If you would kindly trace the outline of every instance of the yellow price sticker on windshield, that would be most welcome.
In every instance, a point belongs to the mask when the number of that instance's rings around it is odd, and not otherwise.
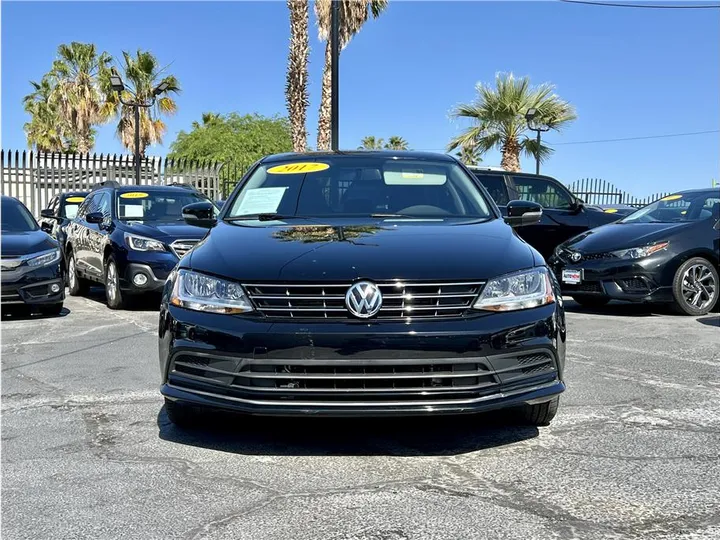
[[[678,194],[674,194],[676,195],[669,195],[659,200],[665,201],[668,201],[677,200],[682,198],[682,195]]]
[[[84,201],[85,199],[85,197],[75,196],[73,197],[68,197],[66,200],[66,202],[75,203],[80,203]]]
[[[410,170],[408,171],[403,171],[402,174],[402,178],[409,179],[420,179],[424,178],[424,173],[420,170]]]
[[[129,199],[133,199],[146,198],[150,195],[149,194],[144,192],[130,192],[126,193],[122,193],[119,198]]]
[[[618,210],[613,208],[609,208],[604,210],[605,213],[617,213]]]
[[[267,174],[302,174],[323,171],[329,169],[330,165],[325,163],[305,162],[293,163],[275,166],[268,169]]]

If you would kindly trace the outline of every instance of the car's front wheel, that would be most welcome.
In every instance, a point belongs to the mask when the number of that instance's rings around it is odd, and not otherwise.
[[[89,282],[86,280],[78,276],[74,252],[70,251],[68,254],[68,258],[67,283],[70,296],[80,296],[86,294],[89,288]]]
[[[105,283],[106,299],[108,307],[115,310],[123,309],[126,305],[126,300],[120,288],[120,282],[117,264],[113,256],[110,256],[107,260],[105,267]]]
[[[556,415],[559,407],[559,395],[549,401],[537,404],[523,406],[519,411],[520,415],[520,419],[523,424],[535,426],[548,426]]]
[[[674,307],[679,313],[694,316],[704,315],[710,312],[717,303],[720,283],[717,272],[713,264],[701,257],[693,257],[680,266],[676,272],[673,283]]]
[[[187,405],[165,398],[165,408],[167,416],[171,423],[179,427],[186,428],[197,425],[198,418],[198,414],[197,410]]]
[[[582,306],[590,308],[594,308],[601,307],[609,303],[610,299],[609,297],[599,296],[583,296],[580,295],[576,296],[572,296],[573,300]]]

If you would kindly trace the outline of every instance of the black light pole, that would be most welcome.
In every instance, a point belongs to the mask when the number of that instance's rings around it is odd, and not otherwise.
[[[331,26],[330,30],[331,60],[331,149],[337,152],[339,145],[339,65],[340,43],[339,35],[340,15],[340,0],[331,0]]]
[[[540,174],[540,156],[539,152],[541,141],[541,132],[550,130],[548,125],[540,121],[538,117],[538,112],[536,108],[531,108],[526,112],[525,117],[529,129],[537,132],[536,141],[537,146],[536,159],[536,174]]]
[[[134,111],[134,151],[135,185],[140,185],[141,169],[140,142],[140,107],[148,108],[154,105],[157,96],[166,90],[169,86],[167,82],[163,81],[154,89],[150,102],[140,102],[135,94],[134,101],[126,102],[122,97],[122,93],[125,89],[124,83],[118,73],[113,69],[110,79],[111,87],[118,95],[120,102],[124,105],[133,107]]]

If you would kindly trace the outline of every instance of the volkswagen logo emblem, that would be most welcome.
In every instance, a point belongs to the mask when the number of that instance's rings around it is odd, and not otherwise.
[[[346,307],[350,313],[360,318],[369,318],[375,316],[382,306],[382,294],[378,286],[373,283],[366,281],[361,281],[354,284],[348,289],[345,299]]]
[[[573,252],[570,254],[570,258],[572,262],[578,262],[581,260],[582,256],[579,252]]]

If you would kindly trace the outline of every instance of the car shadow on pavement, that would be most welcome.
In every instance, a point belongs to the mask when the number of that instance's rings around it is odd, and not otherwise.
[[[179,428],[170,422],[163,406],[157,418],[160,439],[185,445],[244,455],[345,456],[387,455],[394,456],[427,456],[456,455],[509,445],[534,438],[539,435],[538,427],[515,424],[511,413],[502,411],[492,413],[451,416],[427,416],[396,418],[290,418],[253,416],[219,412],[208,415],[195,428]]]
[[[698,318],[697,321],[702,324],[710,326],[720,327],[720,315],[715,315],[713,316],[707,316],[702,318]]]
[[[570,299],[564,299],[564,306],[566,311],[572,313],[580,313],[631,317],[646,316],[677,315],[669,305],[659,304],[652,304],[612,301],[604,306],[596,307],[589,307],[583,306]]]
[[[146,293],[133,296],[127,307],[122,309],[125,311],[153,311],[158,312],[160,308],[161,298],[161,294],[157,293]],[[84,297],[89,300],[99,303],[107,307],[105,292],[104,287],[91,287],[89,291]]]

